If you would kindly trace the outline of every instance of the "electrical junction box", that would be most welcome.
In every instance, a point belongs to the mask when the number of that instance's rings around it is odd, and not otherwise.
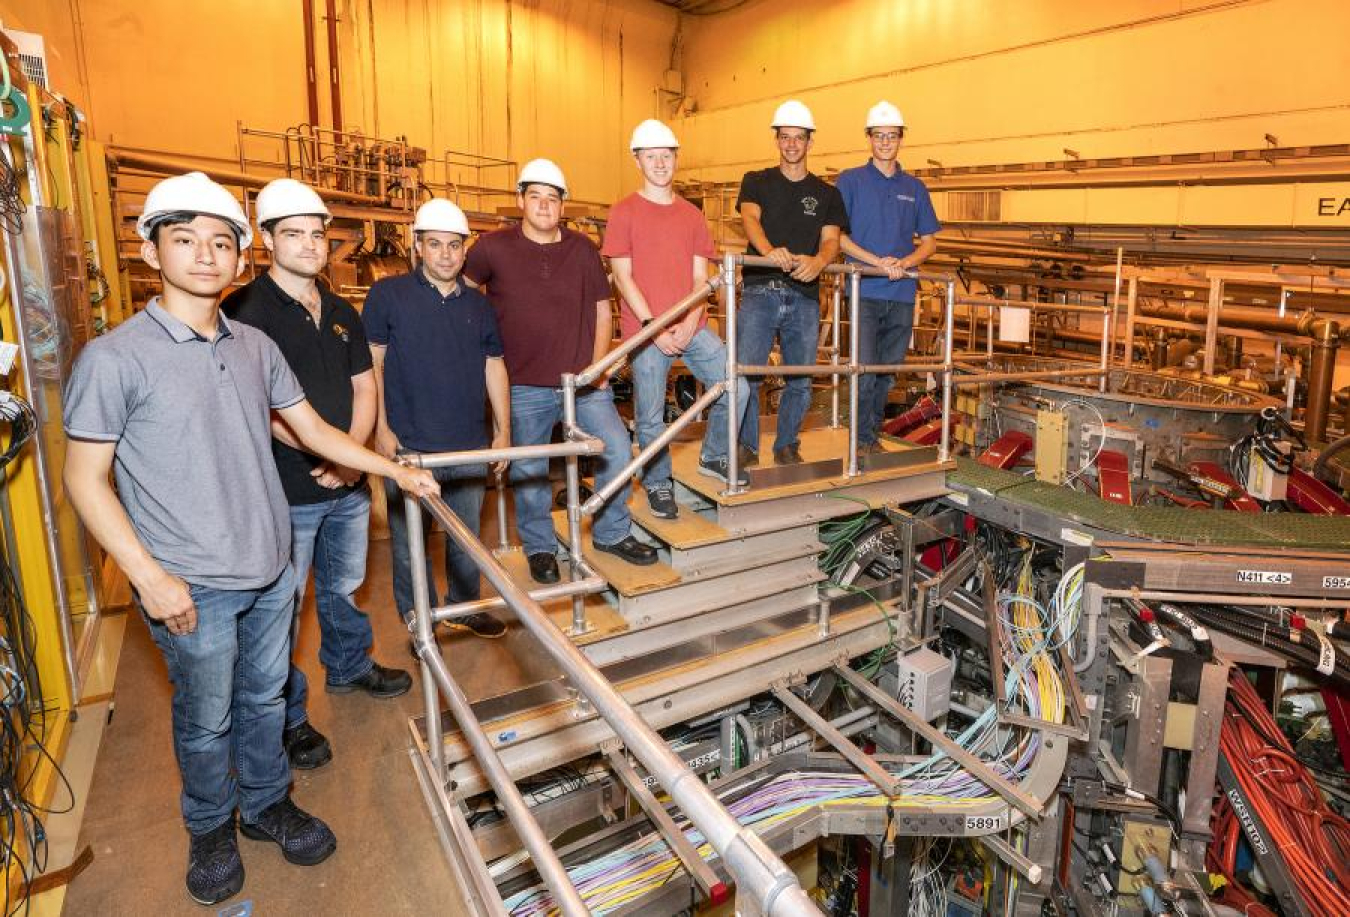
[[[1063,484],[1067,476],[1067,464],[1069,441],[1067,416],[1063,413],[1056,411],[1038,410],[1036,417],[1035,448],[1035,476],[1038,481],[1054,484]]]
[[[945,715],[950,708],[953,667],[952,661],[938,653],[925,647],[899,656],[884,668],[880,681],[881,688],[899,699],[900,703],[930,723]]]
[[[1274,471],[1253,445],[1248,454],[1248,468],[1245,488],[1250,495],[1262,501],[1285,500],[1287,493],[1288,474]],[[1281,442],[1276,445],[1286,457],[1290,451],[1290,443]]]

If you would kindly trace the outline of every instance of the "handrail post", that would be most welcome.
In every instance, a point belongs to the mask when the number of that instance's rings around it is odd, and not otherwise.
[[[832,294],[831,364],[837,366],[839,362],[841,335],[842,279],[837,274],[834,278]],[[840,425],[840,375],[834,374],[831,378],[831,429],[837,429]]]
[[[737,347],[736,288],[736,256],[729,252],[723,256],[722,283],[724,291],[726,350],[725,396],[728,404],[727,418],[728,432],[727,448],[728,478],[725,494],[730,496],[745,491],[738,481],[740,476],[739,461],[739,394],[741,382],[739,376]]]
[[[855,270],[849,273],[849,298],[850,318],[849,341],[850,352],[848,364],[851,371],[849,377],[849,427],[847,461],[847,477],[859,476],[858,452],[860,376],[858,372],[860,332],[859,321],[861,275]]]
[[[581,538],[580,484],[579,456],[570,455],[565,458],[565,470],[567,501],[566,512],[567,516],[570,564],[569,579],[574,580],[581,576],[583,564]],[[563,412],[564,430],[576,428],[577,412],[577,390],[576,376],[570,372],[562,375],[563,393]],[[586,617],[584,595],[575,595],[572,599],[572,622],[569,634],[574,637],[584,634],[590,629]]]
[[[440,703],[437,687],[432,677],[431,667],[424,654],[437,652],[431,615],[422,509],[416,497],[404,492],[405,531],[409,542],[409,562],[412,581],[413,603],[413,626],[421,670],[423,688],[426,736],[431,766],[439,785],[444,786],[446,775]]]
[[[499,549],[503,552],[507,551],[510,546],[508,535],[505,483],[505,473],[497,472],[494,476]]]
[[[1101,376],[1099,382],[1099,391],[1104,392],[1108,391],[1110,356],[1113,335],[1114,315],[1109,309],[1102,313],[1102,339],[1100,359]]]
[[[945,310],[944,360],[945,368],[943,372],[942,391],[942,420],[939,453],[939,461],[945,462],[949,459],[950,436],[950,424],[954,339],[955,280],[950,278],[947,282],[947,290]]]

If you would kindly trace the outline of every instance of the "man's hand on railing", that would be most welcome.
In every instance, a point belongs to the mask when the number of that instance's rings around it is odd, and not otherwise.
[[[771,249],[764,255],[769,259],[780,269],[785,272],[792,271],[797,262],[797,257],[785,248],[780,246]]]
[[[510,431],[503,431],[495,434],[491,443],[491,448],[495,450],[510,448],[512,444]],[[509,460],[502,460],[492,464],[492,473],[499,476],[505,474],[510,464]]]
[[[902,259],[893,256],[880,259],[877,266],[885,270],[889,279],[895,280],[903,279],[909,268]]]
[[[440,488],[431,471],[400,464],[391,476],[400,489],[415,496],[420,497],[439,495]]]
[[[393,431],[383,424],[377,424],[374,439],[375,452],[391,461],[396,459],[401,444]]]
[[[827,262],[819,256],[807,255],[797,255],[796,260],[796,266],[789,275],[796,280],[808,283],[814,281],[827,266]]]

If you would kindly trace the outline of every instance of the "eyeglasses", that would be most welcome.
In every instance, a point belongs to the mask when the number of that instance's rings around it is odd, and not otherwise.
[[[869,133],[872,140],[884,143],[894,143],[899,141],[903,136],[903,132],[874,132]]]

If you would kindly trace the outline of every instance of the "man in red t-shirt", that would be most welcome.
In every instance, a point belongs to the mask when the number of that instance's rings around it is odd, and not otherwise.
[[[670,129],[658,120],[647,120],[636,127],[630,144],[644,187],[612,206],[601,253],[609,258],[614,280],[624,300],[620,313],[621,334],[626,340],[707,281],[709,261],[717,256],[702,212],[672,190],[679,142]],[[643,449],[664,432],[667,382],[671,365],[680,358],[702,385],[709,386],[725,380],[726,354],[723,342],[707,326],[706,310],[700,304],[638,352],[632,361],[637,439]],[[702,445],[699,468],[702,474],[727,482],[727,400],[724,395],[712,405]],[[663,449],[650,463],[641,477],[652,513],[661,518],[675,518],[679,511],[673,494],[671,463],[668,451]]]
[[[562,374],[580,372],[608,351],[612,337],[610,286],[597,248],[589,238],[561,225],[566,186],[562,171],[551,161],[539,159],[525,164],[518,181],[518,203],[522,210],[522,223],[483,235],[469,251],[462,274],[475,286],[484,286],[496,314],[511,387],[511,424],[513,445],[547,444],[562,415]],[[511,466],[518,530],[533,578],[540,583],[558,582],[557,542],[551,518],[552,498],[547,459],[515,460]],[[577,392],[577,424],[605,444],[596,472],[598,489],[609,483],[632,458],[632,442],[615,408],[607,378]],[[595,515],[592,531],[593,546],[635,565],[656,564],[656,550],[633,537],[626,493],[622,490]]]

